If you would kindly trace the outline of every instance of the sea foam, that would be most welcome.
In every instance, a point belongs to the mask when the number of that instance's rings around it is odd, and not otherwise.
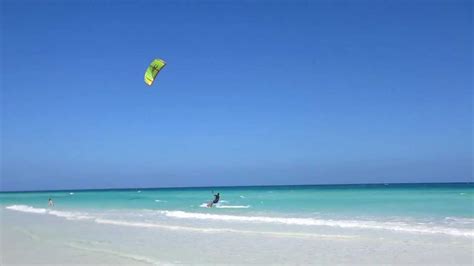
[[[455,236],[474,237],[474,230],[469,230],[436,226],[418,225],[414,225],[402,222],[390,222],[363,220],[336,220],[326,219],[304,218],[280,217],[250,216],[225,215],[221,214],[198,213],[179,211],[160,211],[160,213],[168,217],[184,219],[190,219],[211,220],[237,222],[246,222],[267,223],[293,225],[312,226],[323,226],[358,229],[365,229],[386,230],[410,233],[433,234],[443,234]]]
[[[43,208],[35,208],[30,206],[24,205],[10,205],[12,206],[7,206],[6,209],[18,211],[22,212],[33,213],[42,214],[47,213],[47,210]]]
[[[177,211],[163,210],[157,213],[166,217],[181,219],[210,220],[230,222],[243,222],[266,223],[305,226],[324,226],[355,229],[380,230],[385,230],[408,233],[431,234],[441,234],[474,238],[474,230],[471,228],[455,228],[443,226],[437,226],[429,224],[411,224],[404,222],[372,221],[368,220],[341,220],[306,218],[282,217],[248,216],[217,214]],[[138,221],[128,221],[103,218],[103,214],[99,217],[86,213],[71,211],[64,211],[41,208],[37,208],[25,205],[12,205],[6,207],[6,209],[15,211],[45,215],[51,215],[71,220],[90,220],[100,224],[106,224],[137,227],[154,228],[159,228],[175,230],[184,230],[204,232],[244,232],[240,230],[230,229],[205,228],[187,227]],[[466,223],[472,220],[452,217],[447,217],[446,220],[450,221],[454,220],[459,222]]]
[[[226,205],[216,204],[212,206],[216,208],[227,209],[245,209],[250,208],[250,205]],[[208,203],[203,203],[200,205],[198,205],[202,208],[208,208]]]
[[[65,218],[69,220],[78,220],[90,219],[94,218],[90,216],[83,213],[78,212],[62,211],[49,209],[39,208],[35,208],[30,206],[24,205],[10,205],[12,206],[7,206],[6,209],[12,210],[29,213],[44,214],[48,214],[59,217]]]
[[[245,209],[250,208],[250,205],[217,205],[216,208],[231,209]]]

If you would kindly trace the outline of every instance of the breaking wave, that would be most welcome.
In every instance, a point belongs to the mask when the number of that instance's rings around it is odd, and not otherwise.
[[[220,221],[245,222],[267,223],[278,224],[312,226],[323,226],[358,229],[365,229],[386,230],[410,233],[433,234],[443,234],[457,236],[474,237],[474,230],[451,228],[438,226],[414,225],[403,222],[387,222],[364,220],[336,220],[326,219],[304,218],[271,217],[259,216],[249,216],[227,215],[203,213],[198,213],[179,211],[160,211],[164,216],[183,219],[217,220]]]
[[[69,220],[80,220],[90,219],[94,218],[83,213],[79,212],[60,211],[51,209],[39,208],[35,208],[30,206],[24,205],[10,205],[12,206],[7,206],[6,209],[18,211],[23,212],[41,214],[48,214],[59,217],[65,218]]]

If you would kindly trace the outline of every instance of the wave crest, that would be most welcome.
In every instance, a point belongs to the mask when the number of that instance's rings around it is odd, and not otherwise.
[[[184,219],[216,220],[221,221],[244,222],[270,223],[277,224],[313,226],[323,226],[358,229],[370,229],[396,231],[410,233],[433,234],[443,234],[457,236],[474,237],[474,230],[468,230],[436,226],[413,225],[402,222],[389,222],[357,220],[329,220],[310,218],[296,218],[276,217],[254,216],[247,216],[227,215],[203,213],[198,213],[179,211],[160,211],[160,213],[168,217]]]
[[[61,211],[48,209],[40,208],[35,208],[30,206],[24,205],[10,205],[12,206],[7,206],[6,209],[12,210],[29,213],[44,214],[48,214],[59,217],[65,218],[69,220],[77,220],[92,219],[93,217],[87,215],[79,212],[77,212]]]

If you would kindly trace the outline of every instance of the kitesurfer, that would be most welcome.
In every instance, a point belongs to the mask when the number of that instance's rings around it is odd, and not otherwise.
[[[220,198],[220,193],[218,193],[214,195],[214,200],[208,204],[208,207],[212,207],[214,205],[212,204],[217,204],[219,202]]]

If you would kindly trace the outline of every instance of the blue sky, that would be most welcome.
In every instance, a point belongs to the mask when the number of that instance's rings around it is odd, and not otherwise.
[[[1,190],[12,190],[77,188],[295,184],[472,181],[472,1],[115,1],[7,1],[2,1],[1,29],[2,119]],[[144,70],[155,56],[169,62],[152,88],[143,83]]]

